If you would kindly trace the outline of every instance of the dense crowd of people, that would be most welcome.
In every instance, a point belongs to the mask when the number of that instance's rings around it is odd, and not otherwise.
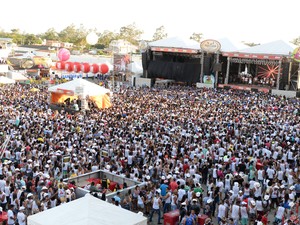
[[[7,141],[0,164],[0,197],[2,210],[8,212],[8,224],[14,224],[16,219],[20,225],[26,224],[26,216],[43,211],[76,199],[74,191],[76,184],[67,184],[63,182],[63,177],[73,177],[100,169],[146,183],[121,197],[117,195],[113,200],[113,204],[136,212],[140,211],[149,216],[149,222],[153,222],[153,214],[158,213],[158,225],[162,222],[162,214],[176,209],[180,209],[180,222],[185,225],[197,224],[197,215],[202,214],[207,215],[206,224],[267,224],[272,212],[275,222],[279,224],[284,221],[291,225],[296,214],[300,195],[299,145],[300,143],[299,100],[261,93],[253,93],[230,90],[196,89],[191,87],[171,86],[167,88],[122,88],[114,94],[112,101],[113,107],[106,109],[98,109],[89,101],[89,110],[73,114],[51,110],[48,102],[49,94],[46,87],[36,86],[40,91],[30,93],[31,85],[16,85],[0,87],[1,143]],[[64,155],[71,155],[70,162],[61,163]],[[102,158],[100,150],[108,152],[108,157]],[[97,191],[97,187],[93,187],[92,191]],[[105,201],[105,191],[102,198]]]

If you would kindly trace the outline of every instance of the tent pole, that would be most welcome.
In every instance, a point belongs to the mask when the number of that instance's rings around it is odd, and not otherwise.
[[[218,88],[218,76],[219,70],[216,70],[215,75],[215,88]],[[218,66],[219,62],[219,52],[218,50],[216,57],[217,57],[216,59],[216,63]]]
[[[200,80],[200,81],[198,82],[203,83],[203,74],[204,64],[203,66],[204,62],[204,51],[202,51],[201,54],[201,63],[200,61],[201,65]]]
[[[280,58],[279,62],[278,71],[277,78],[276,89],[279,90],[280,86],[280,81],[281,71],[282,61]]]
[[[228,84],[229,77],[230,63],[230,57],[227,57],[227,67],[225,81],[225,82],[223,83]]]
[[[292,60],[289,64],[288,78],[288,90],[290,90],[291,77],[292,67]]]

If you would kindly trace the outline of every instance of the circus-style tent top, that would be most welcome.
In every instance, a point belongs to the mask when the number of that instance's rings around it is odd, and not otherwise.
[[[200,52],[200,45],[197,41],[190,39],[186,39],[179,37],[169,37],[171,38],[167,38],[151,42],[148,44],[152,51],[169,52],[188,53],[197,53],[199,50]]]
[[[120,225],[118,224],[127,225],[147,225],[147,218],[143,216],[124,209],[116,206],[107,202],[101,200],[89,194],[85,196],[76,200],[61,205],[28,217],[28,224],[31,225],[100,225]]]
[[[289,56],[293,49],[292,45],[291,45],[287,43],[282,40],[279,40],[275,41],[259,45],[252,47],[247,48],[233,52],[223,52],[224,57],[225,56],[243,58],[248,58],[267,59],[271,59],[278,60],[282,58],[284,56]]]

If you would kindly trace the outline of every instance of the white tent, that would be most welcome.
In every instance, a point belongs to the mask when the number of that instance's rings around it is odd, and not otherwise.
[[[28,225],[100,225],[120,225],[118,224],[127,225],[147,225],[147,218],[143,216],[113,205],[97,198],[89,194],[86,194],[85,197],[69,202],[48,210],[42,212],[28,217]]]
[[[283,55],[288,56],[294,50],[293,46],[289,44],[282,40],[279,40],[275,41],[259,45],[243,49],[238,51],[239,53],[258,54],[278,55]]]
[[[185,39],[178,37],[170,37],[172,38],[168,38],[155,41],[149,43],[149,46],[152,47],[167,47],[176,48],[189,49],[200,50],[200,43],[197,42],[197,41],[190,39]]]
[[[110,90],[96,84],[92,82],[90,82],[84,79],[79,78],[71,81],[54,86],[48,88],[48,91],[53,92],[58,92],[66,90],[64,91],[73,92],[75,95],[78,88],[79,87],[81,87],[83,90],[83,95],[84,97],[88,95],[89,96],[96,96],[100,94],[109,94],[110,92]]]
[[[223,52],[233,52],[238,50],[238,48],[227,38],[223,38],[216,40],[221,44],[221,48],[220,51]]]
[[[63,103],[67,98],[74,97],[83,96],[81,97],[86,98],[88,95],[90,99],[95,102],[98,108],[107,108],[111,107],[110,97],[111,93],[111,91],[110,90],[96,84],[88,81],[84,79],[78,78],[80,79],[75,79],[71,81],[50,87],[48,89],[51,95],[50,101],[52,101],[49,103]]]
[[[15,82],[15,80],[2,76],[0,76],[0,84],[14,84]]]
[[[8,73],[8,78],[10,78],[16,81],[24,81],[28,80],[28,78],[22,74],[23,73],[10,71]]]
[[[143,68],[141,64],[137,62],[133,62],[129,64],[129,71],[135,74],[143,73]]]

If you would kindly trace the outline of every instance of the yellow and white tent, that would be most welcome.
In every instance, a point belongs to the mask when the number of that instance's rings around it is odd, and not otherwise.
[[[110,99],[111,91],[94,83],[88,81],[84,79],[79,78],[71,81],[50,87],[48,89],[51,95],[50,98],[50,103],[62,103],[68,98],[78,98],[78,96],[83,96],[81,97],[85,98],[88,96],[92,101],[94,101],[98,108],[107,108],[111,107],[111,103]]]

